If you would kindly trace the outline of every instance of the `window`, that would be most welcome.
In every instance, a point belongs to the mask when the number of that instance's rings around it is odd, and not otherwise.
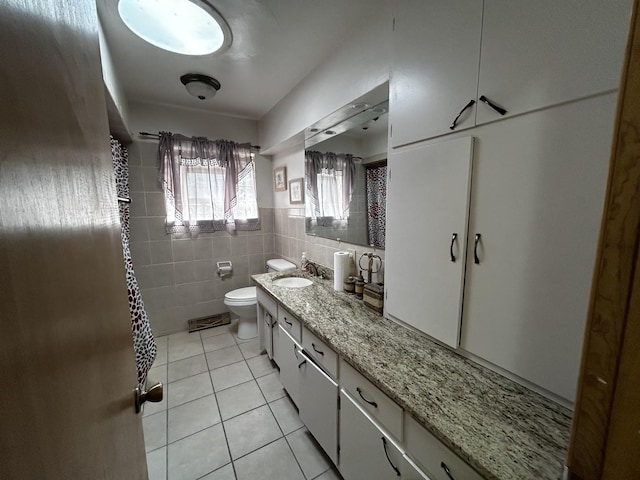
[[[307,191],[306,216],[311,219],[312,224],[323,226],[346,227],[349,217],[349,212],[354,184],[355,163],[351,154],[338,154],[331,152],[322,152],[306,150],[305,155],[305,173],[307,181]]]
[[[161,180],[165,194],[165,202],[167,209],[167,233],[183,233],[189,231],[207,232],[221,230],[256,230],[260,228],[256,191],[255,162],[248,148],[223,140],[214,142],[201,138],[188,139],[184,137],[168,134],[163,138],[161,133],[161,144],[159,150],[161,157]]]

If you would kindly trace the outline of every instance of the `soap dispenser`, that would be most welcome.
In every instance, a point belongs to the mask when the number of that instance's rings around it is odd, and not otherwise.
[[[302,272],[307,272],[308,270],[308,260],[306,254],[306,252],[302,252],[301,257],[301,261],[300,268]]]

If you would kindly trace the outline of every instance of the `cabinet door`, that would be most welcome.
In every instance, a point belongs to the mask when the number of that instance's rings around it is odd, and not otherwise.
[[[396,480],[400,475],[400,469],[402,462],[402,453],[386,435],[382,432],[350,398],[345,392],[341,390],[340,431],[340,461],[339,470],[345,480]]]
[[[386,269],[387,298],[385,304],[385,312],[453,347],[458,345],[466,248],[468,210],[473,142],[472,136],[424,145],[392,154],[389,160],[390,176],[388,202]]]
[[[476,131],[477,137],[471,203],[469,241],[461,344],[462,348],[569,400],[574,398],[606,185],[616,94],[608,94],[480,127]],[[477,251],[479,264],[474,263],[474,236],[481,233]]]
[[[304,360],[300,354],[301,348],[289,334],[283,329],[282,325],[279,325],[279,349],[278,353],[280,358],[280,363],[278,363],[280,370],[280,381],[294,403],[299,406],[299,370],[298,365]]]
[[[450,126],[461,109],[471,100],[476,100],[482,17],[482,0],[451,0],[446,2],[434,0],[402,0],[394,2],[394,44],[392,73],[390,83],[390,103],[391,145],[396,147],[451,132]],[[475,105],[465,111],[457,123],[457,130],[475,126]]]
[[[484,7],[481,57],[478,96],[483,95],[506,109],[509,116],[618,88],[631,11],[632,0],[535,0],[485,0]],[[477,124],[501,118],[498,112],[479,102],[477,112]]]
[[[321,370],[312,360],[302,352],[301,356],[305,363],[299,363],[299,416],[316,440],[322,447],[334,464],[338,463],[337,447],[338,435],[337,431],[338,425],[338,385]]]

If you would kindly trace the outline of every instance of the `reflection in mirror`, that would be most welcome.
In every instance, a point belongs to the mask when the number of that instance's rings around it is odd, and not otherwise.
[[[327,126],[314,136],[306,140],[305,160],[306,192],[306,233],[353,244],[385,248],[386,185],[387,178],[386,165],[388,134],[388,124],[387,119],[388,99],[372,105],[361,104],[359,112],[336,124]]]

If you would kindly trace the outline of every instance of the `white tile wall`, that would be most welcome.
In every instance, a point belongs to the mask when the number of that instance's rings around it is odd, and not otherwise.
[[[252,285],[250,274],[265,272],[266,259],[275,258],[274,210],[270,208],[260,208],[262,229],[255,232],[238,232],[235,236],[224,232],[194,236],[167,235],[165,231],[165,212],[163,196],[157,177],[155,149],[135,142],[129,149],[131,204],[131,250],[136,275],[153,331],[156,336],[185,330],[189,319],[212,315],[228,311],[223,302],[224,294],[233,289]],[[216,274],[216,261],[231,260],[234,266],[233,276],[222,281]]]

